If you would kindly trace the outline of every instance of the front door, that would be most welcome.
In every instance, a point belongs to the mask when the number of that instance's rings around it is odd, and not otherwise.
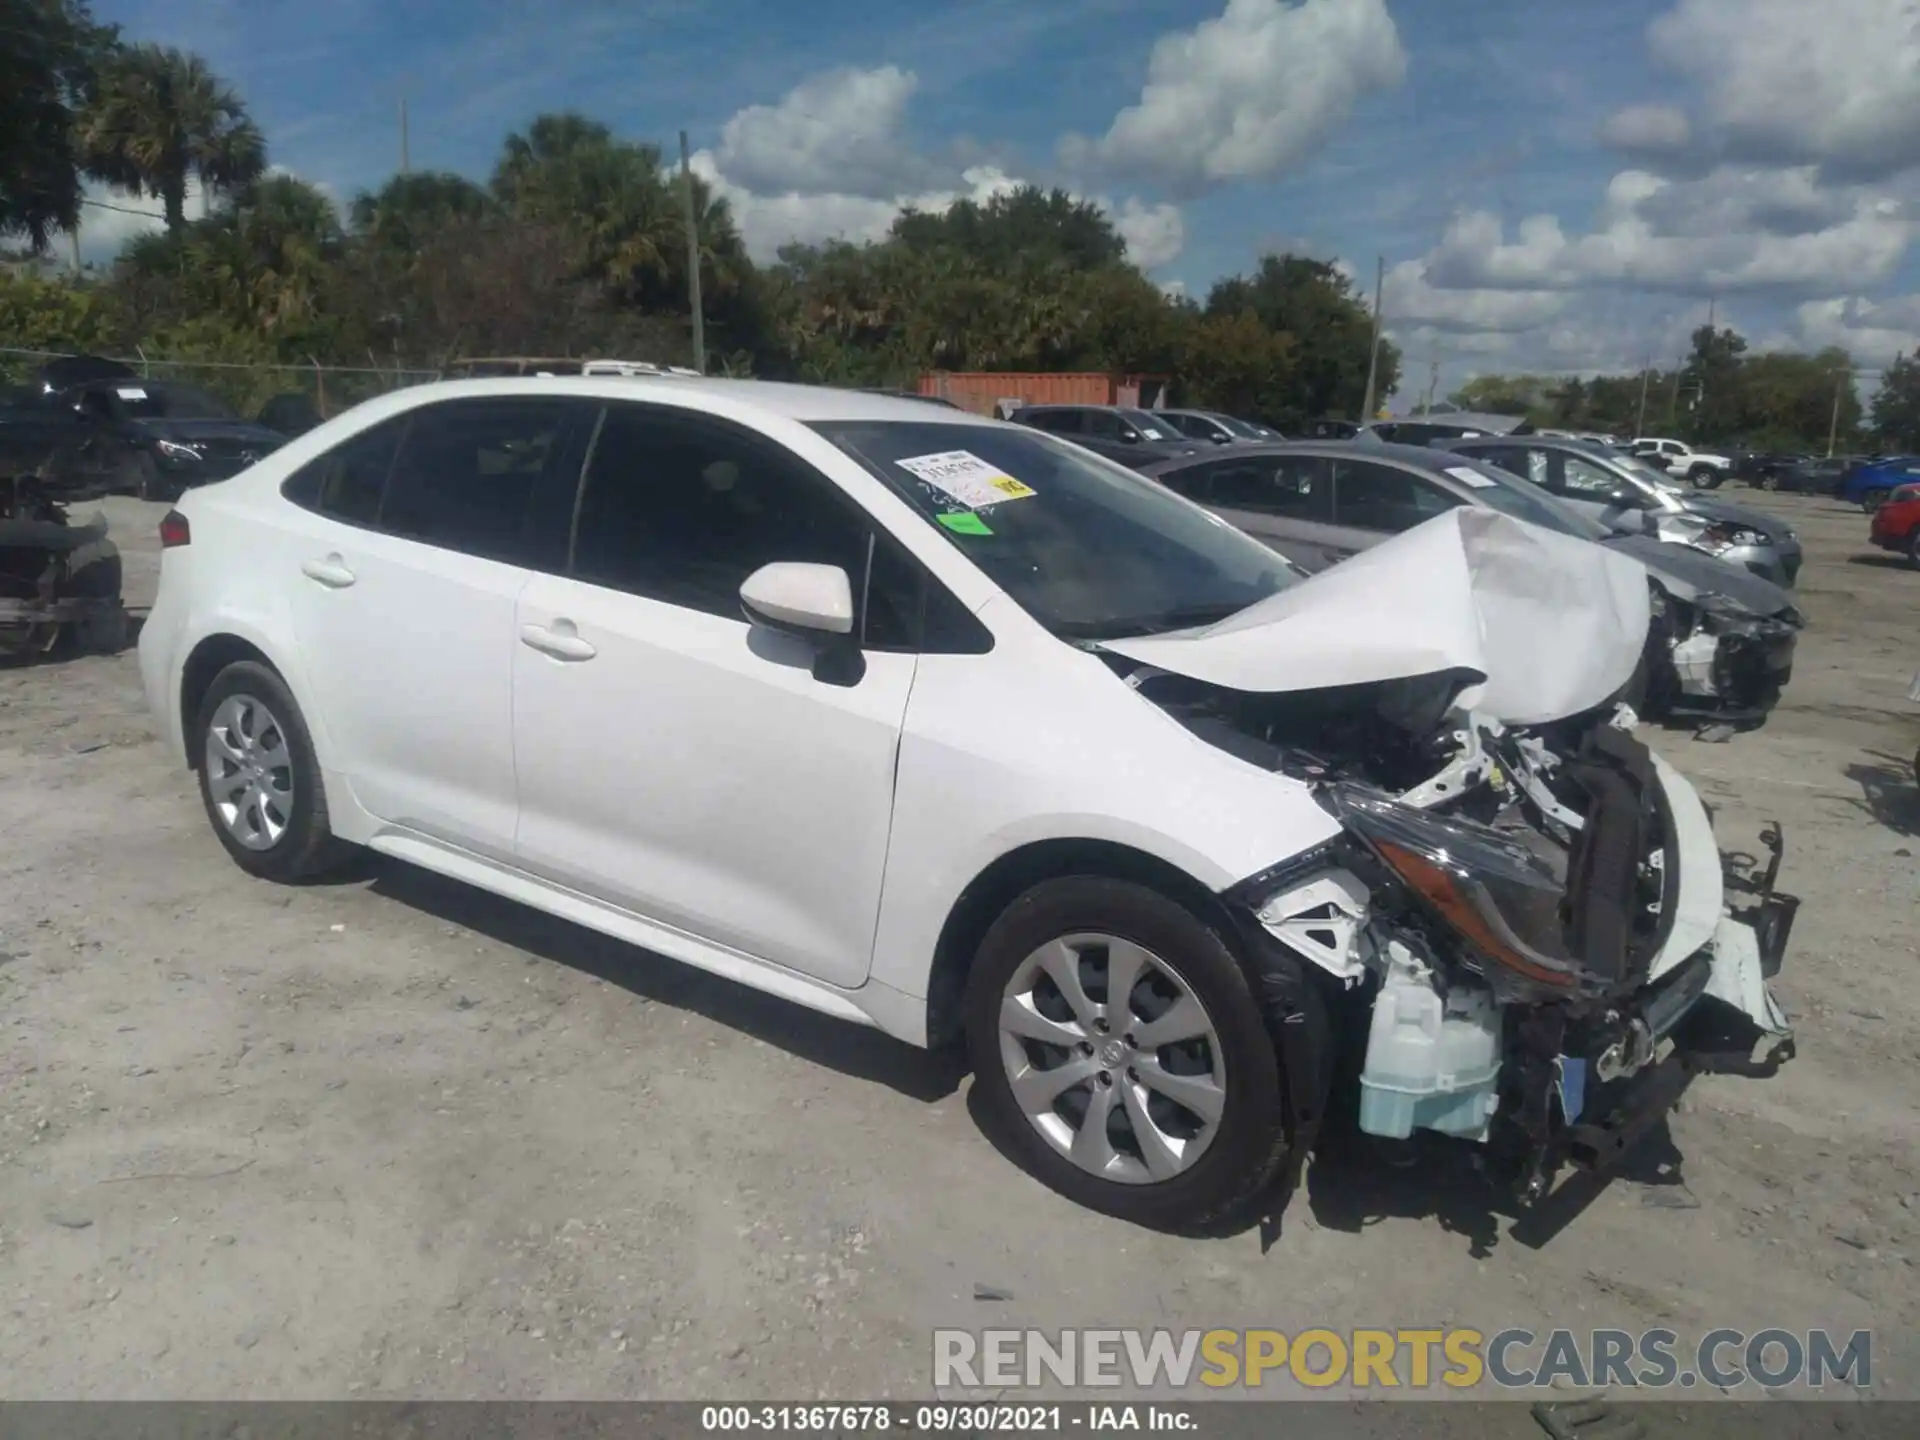
[[[728,423],[663,407],[608,405],[583,483],[568,576],[535,576],[518,598],[513,651],[515,755],[519,778],[518,862],[525,868],[693,936],[844,988],[860,986],[868,974],[890,827],[896,759],[917,656],[886,644],[907,622],[867,578],[873,541],[865,516],[829,481],[772,441]],[[809,644],[747,623],[738,588],[761,565],[781,560],[836,564],[848,571],[866,644],[864,673],[852,681],[815,678]]]

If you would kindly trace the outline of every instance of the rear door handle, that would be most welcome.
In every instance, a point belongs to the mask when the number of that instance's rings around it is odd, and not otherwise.
[[[564,661],[583,661],[593,658],[597,653],[596,646],[579,636],[572,622],[563,619],[555,621],[551,628],[535,624],[522,626],[521,637],[523,643],[545,654]]]
[[[337,554],[331,554],[321,560],[308,560],[302,564],[302,571],[308,577],[329,588],[340,589],[353,585],[356,577]]]

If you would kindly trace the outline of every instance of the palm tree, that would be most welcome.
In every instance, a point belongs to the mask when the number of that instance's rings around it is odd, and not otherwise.
[[[82,162],[90,174],[121,189],[162,199],[168,231],[177,235],[186,227],[185,198],[189,182],[196,179],[203,193],[230,191],[254,181],[265,169],[265,142],[239,99],[199,58],[174,48],[143,44],[119,50],[102,67],[95,99],[81,120],[78,139]]]

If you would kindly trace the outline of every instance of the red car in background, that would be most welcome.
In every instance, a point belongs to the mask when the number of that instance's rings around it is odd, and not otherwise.
[[[1894,490],[1888,500],[1874,512],[1871,523],[1871,540],[1879,547],[1905,554],[1910,564],[1920,568],[1920,485],[1904,485]]]

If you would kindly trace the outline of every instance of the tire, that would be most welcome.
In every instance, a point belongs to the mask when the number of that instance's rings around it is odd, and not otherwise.
[[[127,618],[120,603],[122,588],[122,559],[112,542],[103,538],[76,547],[66,558],[67,573],[61,585],[62,596],[111,602],[68,625],[62,649],[73,654],[116,654],[127,647]]]
[[[143,453],[136,458],[136,497],[143,501],[162,503],[173,503],[179,499],[184,490],[182,485],[162,475],[152,457]]]
[[[1702,465],[1694,467],[1687,472],[1687,479],[1694,488],[1710,490],[1719,488],[1725,477],[1721,472],[1710,466]]]
[[[1863,493],[1859,503],[1863,512],[1869,514],[1876,512],[1887,500],[1891,492],[1886,488],[1874,488]]]
[[[323,781],[309,733],[294,698],[277,672],[256,661],[237,661],[218,672],[201,703],[189,741],[208,819],[223,847],[244,871],[261,878],[287,883],[313,878],[335,869],[352,854],[352,847],[332,836]],[[228,792],[222,792],[209,755],[209,740],[216,727],[231,735],[236,709],[252,715],[228,750],[250,752],[267,773],[253,792],[269,797],[256,803],[242,803],[237,822],[228,820],[220,807]],[[250,833],[255,843],[243,843],[239,833]],[[285,764],[271,763],[283,755]],[[245,771],[235,777],[244,783]]]
[[[1906,549],[1906,557],[1909,565],[1916,569],[1920,569],[1920,525],[1916,525],[1914,529],[1909,532]]]
[[[1232,1223],[1256,1205],[1290,1153],[1279,1058],[1247,974],[1222,934],[1169,896],[1139,883],[1095,876],[1071,876],[1044,881],[1018,897],[986,933],[970,973],[966,1005],[968,1043],[984,1116],[1023,1167],[1061,1195],[1094,1210],[1155,1229],[1197,1234]],[[1102,1032],[1077,1023],[1053,1029],[1090,1035],[1089,1053],[1021,1041],[1002,1028],[1002,1014],[1042,951],[1065,937],[1105,938],[1149,952],[1122,1013],[1089,997],[1096,984],[1103,990],[1114,959],[1106,946],[1088,945],[1070,973],[1084,979],[1083,1000],[1113,1017]],[[1134,1121],[1135,1107],[1159,1094],[1159,1118],[1148,1127],[1192,1128],[1200,1112],[1171,1108],[1163,1090],[1134,1081],[1134,1060],[1145,1070],[1148,1055],[1160,1075],[1199,1080],[1220,1113],[1190,1162],[1166,1164],[1167,1149],[1156,1147],[1165,1176],[1150,1177]],[[1027,1079],[1057,1067],[1083,1069],[1111,1064],[1104,1086],[1097,1071],[1054,1097],[1065,1112],[1048,1114],[1058,1140],[1048,1140],[1016,1098],[1010,1069],[1021,1068]],[[1082,1115],[1103,1097],[1134,1148],[1106,1143],[1109,1172],[1131,1171],[1133,1179],[1109,1178],[1084,1167],[1055,1144],[1072,1143],[1087,1127],[1070,1119],[1076,1106]],[[1181,989],[1197,1003],[1208,1027],[1206,1041],[1126,1051],[1133,1034],[1160,1019]],[[1046,1000],[1056,1015],[1032,1011],[1050,1025],[1058,1014],[1076,1015],[1049,979],[1035,982],[1029,998]],[[1113,1137],[1112,1121],[1099,1136]]]

